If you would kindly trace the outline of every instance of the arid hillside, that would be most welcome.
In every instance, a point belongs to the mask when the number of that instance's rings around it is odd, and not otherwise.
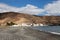
[[[37,23],[50,24],[55,24],[53,25],[57,24],[55,25],[60,25],[60,16],[39,16],[26,14],[22,13],[12,12],[6,12],[4,13],[0,13],[0,26],[1,24],[5,24],[11,22],[12,22],[16,24],[25,23]]]

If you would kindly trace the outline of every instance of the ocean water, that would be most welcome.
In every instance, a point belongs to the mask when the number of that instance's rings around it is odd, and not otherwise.
[[[40,26],[42,27],[38,26],[40,27],[33,27],[33,29],[36,29],[42,31],[49,32],[53,32],[60,33],[60,26]]]

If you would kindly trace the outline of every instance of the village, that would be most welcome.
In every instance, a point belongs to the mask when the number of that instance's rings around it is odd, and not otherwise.
[[[40,26],[48,26],[40,23],[41,24],[36,24],[32,23],[34,24],[30,23],[23,23],[21,24],[11,25],[14,27],[21,26],[26,27],[24,26],[28,27],[32,27],[31,26],[33,27]]]

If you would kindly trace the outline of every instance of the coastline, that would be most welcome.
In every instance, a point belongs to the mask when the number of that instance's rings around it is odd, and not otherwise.
[[[25,27],[19,28],[21,27],[15,28],[9,27],[11,28],[1,29],[0,30],[0,40],[60,40],[60,35],[51,34],[51,33],[38,30],[33,29],[30,27]]]

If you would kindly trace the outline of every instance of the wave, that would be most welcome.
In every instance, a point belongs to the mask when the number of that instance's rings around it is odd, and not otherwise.
[[[52,34],[60,35],[60,33],[56,32],[49,32]]]

